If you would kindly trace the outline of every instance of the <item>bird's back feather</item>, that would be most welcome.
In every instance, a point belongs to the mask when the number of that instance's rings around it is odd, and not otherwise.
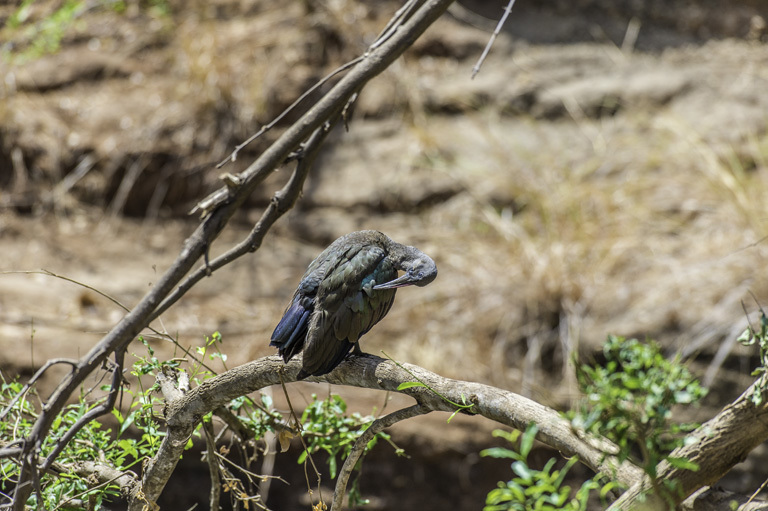
[[[300,283],[292,301],[272,335],[271,345],[276,346],[286,362],[297,353],[303,349],[303,362],[299,378],[328,373],[340,363],[359,339],[387,314],[394,301],[395,289],[373,290],[374,286],[397,278],[398,270],[394,262],[387,258],[387,244],[392,241],[376,231],[362,231],[341,237],[320,254],[309,266]]]

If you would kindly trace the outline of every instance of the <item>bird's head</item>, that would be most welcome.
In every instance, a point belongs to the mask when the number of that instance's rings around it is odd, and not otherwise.
[[[374,290],[387,289],[393,289],[413,285],[421,287],[425,286],[432,282],[437,276],[437,268],[432,258],[419,251],[417,255],[402,262],[401,269],[406,272],[399,277],[393,280],[373,287]]]

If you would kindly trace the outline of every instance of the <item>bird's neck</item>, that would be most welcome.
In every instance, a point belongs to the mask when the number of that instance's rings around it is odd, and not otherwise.
[[[411,261],[424,255],[422,252],[414,247],[394,243],[390,248],[389,253],[391,259],[399,269],[404,269],[404,265],[406,261]]]

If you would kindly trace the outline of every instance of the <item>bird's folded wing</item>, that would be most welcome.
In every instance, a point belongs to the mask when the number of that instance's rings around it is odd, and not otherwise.
[[[324,278],[319,284],[317,295],[321,308],[332,309],[336,307],[347,297],[360,290],[365,280],[372,278],[380,263],[385,257],[387,252],[382,248],[374,245],[352,246],[343,254],[338,255],[339,259],[338,264],[326,274]]]
[[[316,311],[310,318],[309,334],[304,345],[302,367],[298,377],[302,378],[309,375],[321,375],[329,372],[345,358],[354,344],[346,339],[339,339],[332,332],[333,327],[326,311]]]

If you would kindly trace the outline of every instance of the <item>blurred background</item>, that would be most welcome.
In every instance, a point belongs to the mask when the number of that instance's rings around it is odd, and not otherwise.
[[[554,408],[567,409],[578,396],[570,356],[594,357],[608,334],[657,339],[669,354],[681,353],[711,392],[702,407],[684,418],[706,420],[750,385],[757,352],[735,341],[768,301],[768,93],[768,4],[759,0],[518,2],[476,79],[470,75],[506,2],[457,2],[407,53],[362,91],[347,133],[337,130],[326,145],[296,208],[279,222],[256,255],[244,257],[200,283],[154,325],[193,348],[218,329],[230,367],[274,352],[267,341],[308,263],[336,237],[357,229],[377,229],[434,257],[440,277],[427,288],[401,290],[390,314],[362,340],[363,350],[416,364],[448,377],[483,382],[521,393]],[[329,71],[364,52],[400,4],[393,2],[273,2],[254,0],[70,2],[36,1],[0,5],[0,271],[49,270],[105,292],[130,308],[177,255],[198,221],[186,213],[205,195],[220,186],[219,173],[240,171],[310,104],[317,94],[220,171],[213,166]],[[375,509],[392,509],[400,499],[426,509],[480,509],[486,492],[509,476],[507,465],[477,458],[477,451],[491,444],[492,424],[465,417],[445,425],[445,416],[433,415],[399,425],[392,431],[413,459],[376,450],[360,485]],[[81,357],[124,313],[93,290],[42,274],[0,274],[0,369],[7,375],[30,375],[49,357]],[[291,170],[285,167],[271,175],[212,248],[214,256],[242,239]],[[764,445],[722,483],[729,489],[750,493],[764,480]],[[270,505],[289,507],[302,496],[302,468],[286,458],[275,470],[296,483],[290,488],[273,483]],[[182,493],[167,490],[169,503],[195,502],[188,481],[200,476],[203,503],[207,494],[206,466],[191,459]],[[366,414],[386,399],[367,391],[333,388]],[[301,396],[331,392],[327,385],[299,384],[291,387]],[[173,357],[174,344],[156,340],[158,356]],[[62,375],[53,369],[42,384],[49,390]]]

